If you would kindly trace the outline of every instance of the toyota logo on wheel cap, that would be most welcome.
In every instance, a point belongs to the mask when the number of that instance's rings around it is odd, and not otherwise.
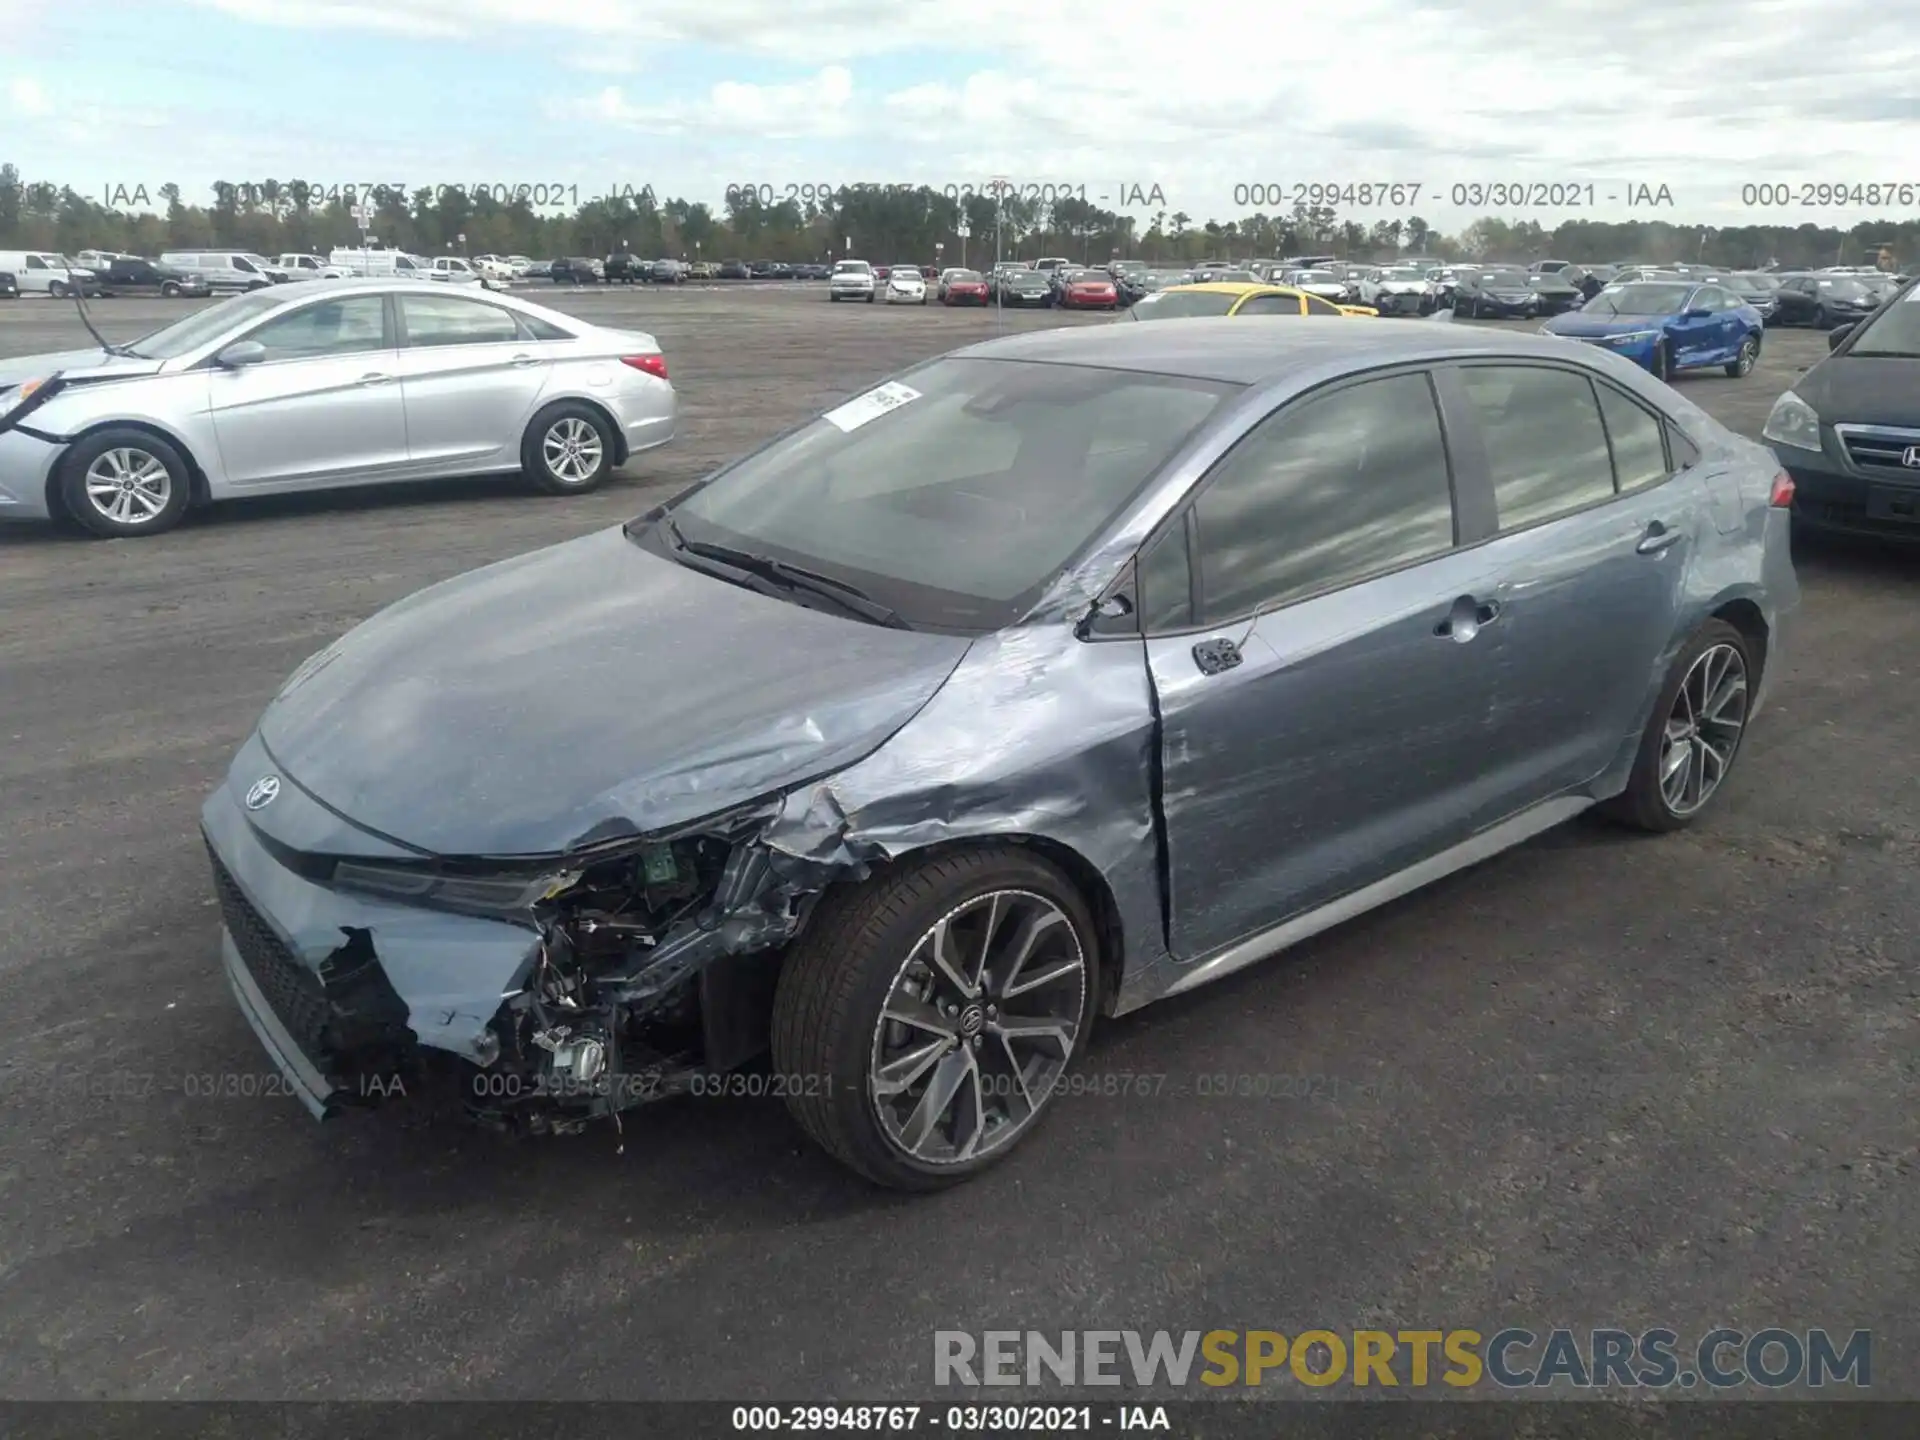
[[[270,774],[257,779],[247,792],[245,798],[245,806],[250,811],[258,811],[274,801],[280,792],[280,780],[275,776]]]
[[[1910,445],[1903,451],[1902,462],[1905,467],[1910,468],[1920,469],[1920,445]]]

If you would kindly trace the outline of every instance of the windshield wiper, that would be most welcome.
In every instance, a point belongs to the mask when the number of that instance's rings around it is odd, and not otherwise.
[[[890,628],[909,629],[913,628],[898,612],[871,597],[853,585],[779,559],[726,546],[688,540],[670,516],[663,523],[675,549],[772,581],[790,590],[804,590],[831,600],[852,614]]]

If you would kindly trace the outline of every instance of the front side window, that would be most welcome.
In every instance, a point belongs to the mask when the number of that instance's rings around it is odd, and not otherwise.
[[[246,273],[258,273],[254,265],[244,256],[235,256],[230,259],[233,268]]]
[[[1307,315],[1339,316],[1343,313],[1338,306],[1316,296],[1310,295],[1303,295]]]
[[[270,320],[246,337],[265,346],[268,361],[315,358],[364,353],[386,348],[383,298],[378,296],[360,296],[324,301]]]
[[[1432,386],[1423,373],[1366,381],[1289,405],[1254,429],[1218,465],[1193,505],[1198,527],[1203,623],[1211,625],[1337,587],[1449,550],[1454,541],[1454,518],[1448,461]]]
[[[1234,312],[1236,316],[1255,315],[1285,315],[1298,317],[1302,312],[1299,301],[1295,297],[1275,295],[1253,296],[1247,300]]]
[[[405,294],[400,299],[408,345],[413,348],[485,344],[512,343],[520,337],[513,315],[495,306],[455,296]]]
[[[1491,365],[1464,367],[1461,379],[1484,438],[1501,529],[1505,531],[1527,526],[1611,497],[1615,492],[1612,462],[1592,383],[1582,374],[1540,366]]]
[[[989,631],[1020,617],[1067,564],[1098,535],[1237,386],[1127,371],[1025,362],[950,357],[933,363],[851,401],[745,459],[690,495],[672,513],[685,537],[773,556],[853,583],[900,612],[911,623],[937,629]]]
[[[1139,617],[1143,633],[1150,635],[1186,628],[1193,624],[1191,583],[1186,524],[1184,518],[1151,544],[1141,555],[1136,569]]]

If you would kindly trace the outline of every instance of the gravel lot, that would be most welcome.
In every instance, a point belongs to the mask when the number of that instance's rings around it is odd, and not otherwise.
[[[1624,1326],[1874,1329],[1876,1394],[1919,1396],[1920,1168],[1916,1163],[1920,818],[1920,558],[1859,546],[1802,553],[1805,607],[1781,687],[1714,814],[1693,832],[1651,840],[1580,822],[1213,987],[1106,1027],[1088,1073],[1165,1078],[1160,1095],[1068,1098],[1032,1144],[980,1183],[925,1201],[878,1196],[804,1144],[776,1100],[677,1101],[580,1138],[522,1145],[381,1115],[318,1127],[288,1098],[205,1091],[262,1084],[268,1064],[218,976],[216,916],[196,811],[271,694],[299,660],[380,607],[443,577],[626,518],[658,494],[910,361],[994,331],[991,313],[828,305],[821,287],[698,289],[534,296],[660,336],[682,397],[683,437],[598,495],[561,502],[501,481],[225,505],[156,540],[103,545],[36,528],[0,529],[0,1291],[0,1397],[927,1398],[934,1330],[952,1329]],[[1750,379],[1683,378],[1683,392],[1749,435],[1824,339],[1784,331]],[[85,343],[66,305],[0,306],[0,355]],[[92,310],[109,338],[130,339],[182,311],[163,302],[99,301]],[[1200,1074],[1323,1077],[1256,1098],[1193,1098]]]

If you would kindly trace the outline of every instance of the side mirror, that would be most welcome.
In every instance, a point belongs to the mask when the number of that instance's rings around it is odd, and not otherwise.
[[[260,342],[249,340],[240,340],[226,347],[216,357],[217,364],[229,369],[238,369],[263,362],[267,356],[266,348]]]
[[[1704,307],[1694,307],[1685,311],[1685,318],[1693,319],[1710,318],[1714,312]]]
[[[1857,327],[1857,322],[1840,325],[1828,333],[1827,341],[1830,352],[1835,351]]]

